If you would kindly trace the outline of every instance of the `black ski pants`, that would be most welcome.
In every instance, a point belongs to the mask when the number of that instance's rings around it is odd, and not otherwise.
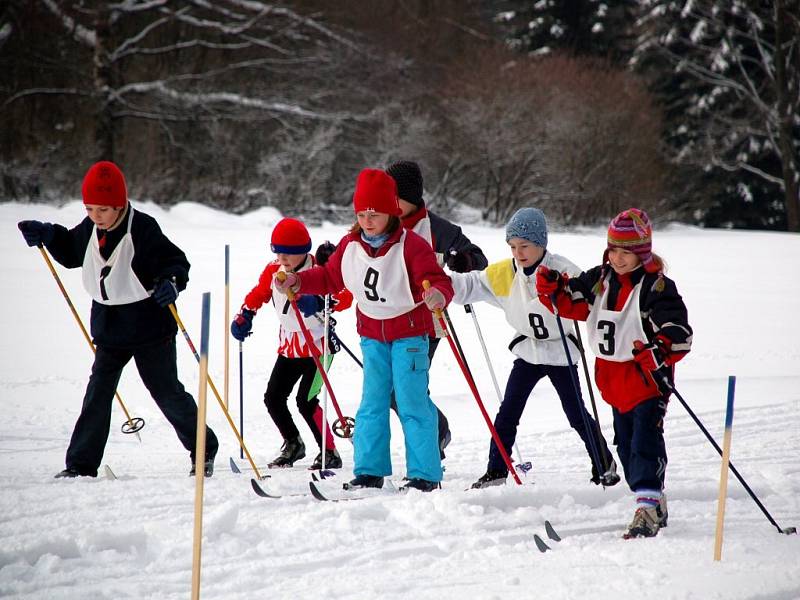
[[[612,456],[602,435],[598,436],[596,423],[585,407],[580,393],[576,396],[570,369],[574,370],[577,379],[577,366],[533,365],[519,358],[514,361],[506,386],[504,397],[494,422],[498,434],[509,456],[515,441],[520,420],[528,399],[535,385],[545,376],[549,378],[560,399],[562,407],[570,425],[579,435],[594,466],[602,473],[602,465],[595,465],[591,445],[593,440],[599,452],[605,453],[606,462],[610,464]],[[493,439],[490,444],[489,458],[487,470],[504,473],[508,469]],[[590,428],[587,432],[586,422]]]
[[[321,411],[317,396],[309,397],[311,388],[317,374],[317,368],[314,359],[310,357],[290,358],[279,355],[273,367],[264,397],[264,401],[269,414],[282,435],[283,439],[287,441],[297,439],[300,435],[288,408],[288,399],[295,384],[299,381],[296,399],[296,404],[299,412],[307,424],[320,448],[322,443],[321,426]],[[333,449],[333,441],[328,438],[329,449]],[[316,414],[319,409],[320,415]]]
[[[75,425],[66,455],[66,467],[75,469],[82,475],[96,476],[101,463],[110,428],[112,405],[117,387],[123,369],[132,357],[142,380],[161,411],[173,427],[181,443],[194,461],[197,420],[197,406],[192,396],[186,392],[177,375],[176,348],[175,336],[161,342],[134,349],[123,349],[98,346],[96,352],[80,415]],[[206,456],[211,459],[217,454],[218,441],[213,431],[207,427],[206,434]]]

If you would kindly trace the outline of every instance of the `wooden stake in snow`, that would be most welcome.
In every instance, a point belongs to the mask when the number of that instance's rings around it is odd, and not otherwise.
[[[720,480],[715,540],[714,561],[721,561],[723,537],[724,518],[727,490],[728,474],[730,459],[730,454],[732,431],[733,408],[736,376],[729,376],[726,414]]]
[[[195,484],[194,531],[192,581],[192,600],[199,600],[200,593],[202,529],[203,501],[205,473],[206,438],[206,423],[208,356],[210,293],[206,292],[202,298],[202,316],[199,371],[200,369],[195,454]]]

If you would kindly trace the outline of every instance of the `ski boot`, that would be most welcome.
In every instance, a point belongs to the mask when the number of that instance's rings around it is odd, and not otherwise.
[[[214,472],[214,457],[209,458],[207,457],[203,467],[205,477],[211,477]],[[189,475],[190,476],[195,476],[196,472],[196,466],[193,460]]]
[[[65,478],[90,477],[97,477],[96,471],[94,474],[80,471],[74,467],[68,467],[55,475],[54,478],[58,479]]]
[[[343,489],[348,490],[364,488],[382,488],[384,483],[384,478],[380,476],[367,475],[364,474],[358,475],[351,481],[343,484]]]
[[[280,453],[281,454],[268,464],[268,468],[287,468],[292,467],[295,462],[305,457],[305,445],[299,437],[293,440],[285,440]]]
[[[414,489],[424,492],[430,492],[441,488],[441,483],[430,481],[419,478],[412,478],[407,481],[407,483],[399,488],[399,491],[404,492]]]
[[[335,449],[326,449],[325,464],[325,469],[337,469],[342,468],[342,460],[337,450]],[[314,460],[309,470],[322,470],[322,452],[320,452]]]
[[[480,489],[493,486],[503,485],[505,484],[508,473],[504,471],[499,471],[487,470],[487,472],[471,485],[471,489]]]
[[[638,537],[652,537],[656,536],[659,530],[667,526],[668,515],[666,497],[662,495],[659,501],[658,505],[650,507],[641,507],[637,508],[632,521],[623,535],[623,539],[630,539]]]

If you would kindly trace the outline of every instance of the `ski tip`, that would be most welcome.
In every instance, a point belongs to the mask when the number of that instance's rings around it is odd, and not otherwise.
[[[258,496],[263,497],[269,497],[269,496],[258,483],[255,478],[251,478],[251,485],[253,490]]]
[[[107,464],[103,466],[104,468],[104,472],[107,479],[112,480],[117,480],[117,477],[108,465]]]
[[[545,526],[546,532],[549,538],[554,541],[559,542],[561,541],[561,538],[555,530],[549,520],[545,520]]]
[[[229,457],[229,462],[230,468],[232,472],[237,474],[241,474],[241,470],[240,469],[232,457]]]
[[[538,534],[534,534],[534,541],[537,547],[540,552],[544,553],[551,549],[542,539]]]
[[[321,501],[329,501],[319,490],[314,481],[309,482],[309,487],[312,495],[316,500]]]

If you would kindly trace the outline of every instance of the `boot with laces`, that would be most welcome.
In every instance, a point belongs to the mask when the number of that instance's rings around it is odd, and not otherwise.
[[[285,468],[292,467],[294,463],[305,457],[305,447],[303,441],[299,438],[291,440],[285,440],[280,453],[273,461],[268,464],[268,468]]]

